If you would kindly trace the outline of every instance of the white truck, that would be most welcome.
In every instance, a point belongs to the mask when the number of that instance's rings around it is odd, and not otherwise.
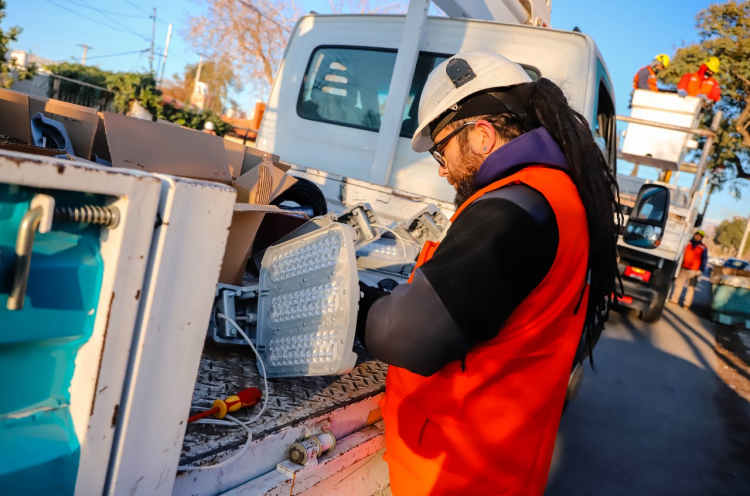
[[[572,104],[591,124],[591,132],[614,168],[617,153],[614,96],[606,65],[592,38],[582,33],[549,29],[549,2],[444,0],[437,4],[455,18],[427,18],[429,0],[413,0],[406,16],[304,16],[296,25],[274,84],[256,146],[282,157],[301,181],[278,200],[283,206],[320,214],[332,210],[308,228],[256,255],[261,270],[238,286],[216,285],[234,198],[231,188],[207,182],[0,152],[0,267],[2,276],[1,351],[0,369],[14,386],[0,394],[0,480],[3,488],[34,493],[155,495],[390,494],[379,406],[387,367],[352,346],[358,277],[374,285],[408,277],[420,241],[439,236],[453,210],[453,189],[438,176],[432,157],[413,153],[409,145],[422,86],[429,72],[446,57],[464,50],[481,49],[498,52],[523,65],[532,78],[546,77],[562,85]],[[186,425],[188,413],[249,386],[263,388],[263,406],[236,413],[238,425]],[[580,386],[582,354],[571,371],[571,395]],[[226,346],[225,342],[257,344],[258,361],[247,346]],[[288,302],[288,296],[305,299],[304,308]],[[331,318],[310,317],[325,308]],[[268,310],[269,294],[281,305]]]
[[[625,294],[617,300],[620,305],[631,309],[645,322],[655,322],[660,318],[674,279],[679,272],[686,245],[701,222],[699,211],[708,182],[707,163],[722,113],[716,112],[710,129],[698,129],[703,113],[703,102],[695,97],[680,97],[673,93],[636,90],[633,96],[631,117],[617,117],[628,124],[619,158],[635,164],[630,175],[618,174],[622,209],[627,223],[618,243],[619,266]],[[690,151],[698,149],[698,136],[705,137],[697,162],[688,162]],[[649,180],[643,178],[643,165],[658,170],[658,180]],[[689,185],[677,185],[681,174],[688,174]]]

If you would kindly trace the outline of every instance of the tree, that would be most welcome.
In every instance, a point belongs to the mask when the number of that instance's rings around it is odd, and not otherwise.
[[[722,99],[705,115],[704,126],[712,122],[714,110],[721,110],[724,116],[708,166],[715,171],[715,179],[720,185],[728,181],[734,190],[739,193],[735,179],[750,179],[750,130],[750,35],[750,0],[737,1],[733,0],[720,4],[713,4],[698,13],[696,23],[700,42],[679,48],[669,68],[659,75],[665,82],[676,84],[684,73],[697,71],[704,60],[713,55],[721,60],[721,72],[717,76],[722,88]]]
[[[295,21],[299,17],[299,12],[291,0],[198,0],[207,9],[202,15],[190,18],[189,38],[196,50],[210,60],[232,60],[239,74],[254,84],[258,90],[270,87]]]
[[[253,84],[258,93],[263,93],[271,86],[289,37],[300,14],[293,0],[197,0],[205,9],[204,13],[189,19],[190,28],[187,34],[194,48],[207,59],[232,60],[237,74]],[[351,12],[364,13],[394,13],[398,11],[404,12],[406,2],[397,0],[386,3],[371,2],[371,0],[329,0],[331,10],[335,13]]]
[[[747,223],[747,219],[737,216],[730,220],[725,220],[715,229],[714,238],[714,242],[721,246],[725,252],[730,254],[735,253],[738,249]],[[746,255],[750,252],[750,245],[744,250]],[[737,257],[742,258],[741,254],[736,254]]]
[[[233,64],[227,59],[210,60],[203,61],[200,79],[208,84],[209,90],[204,107],[220,114],[224,108],[230,104],[229,94],[231,90],[240,91],[241,87],[238,82]],[[191,101],[198,64],[190,64],[185,67],[183,76],[174,74],[173,79],[165,82],[161,88],[164,95],[187,104]]]
[[[33,64],[28,67],[24,67],[17,65],[15,59],[6,60],[9,49],[8,44],[12,42],[16,42],[18,37],[22,31],[21,27],[15,26],[6,30],[0,29],[0,85],[5,88],[10,88],[13,82],[12,71],[16,70],[16,78],[19,80],[31,79],[36,73],[36,68]],[[5,14],[6,4],[5,0],[0,0],[0,22],[7,15]]]

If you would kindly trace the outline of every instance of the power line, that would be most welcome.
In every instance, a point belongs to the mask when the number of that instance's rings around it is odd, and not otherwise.
[[[240,4],[255,12],[260,16],[273,23],[280,27],[285,33],[289,33],[289,29],[285,26],[269,16],[253,5],[249,3],[244,0],[237,0]]]
[[[104,13],[118,16],[131,18],[146,19],[150,17],[148,16],[138,15],[126,14],[99,9],[83,3],[73,0],[63,0],[72,4],[96,11],[100,13],[105,14]]]
[[[68,12],[88,20],[104,26],[114,30],[128,34],[134,34],[124,30],[98,20],[92,18],[75,11],[69,8],[64,6],[57,3],[52,0],[44,0],[49,3],[58,7]],[[148,41],[148,39],[136,33],[136,35]]]
[[[121,23],[117,20],[111,17],[106,13],[100,9],[89,4],[84,0],[79,0],[84,4],[93,10],[98,12],[105,17],[121,26],[133,34],[140,37],[148,42],[148,38],[141,35],[127,26]]]
[[[150,13],[136,4],[130,0],[126,0],[124,1],[142,12],[150,16]]]
[[[91,57],[87,57],[87,60],[97,59],[104,58],[115,57],[127,55],[138,54],[143,53],[148,51],[150,49],[146,49],[133,51],[117,53],[115,54],[110,54]]]

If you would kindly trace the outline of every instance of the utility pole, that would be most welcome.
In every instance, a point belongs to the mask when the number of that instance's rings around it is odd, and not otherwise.
[[[159,87],[162,87],[165,69],[168,53],[170,41],[172,28],[172,22],[168,26],[168,31],[166,41],[161,70],[161,75],[159,81]]]
[[[743,253],[744,252],[750,231],[750,215],[749,215],[741,242],[738,250],[737,257],[738,258],[742,259]]]
[[[197,89],[198,83],[200,80],[201,72],[202,68],[203,56],[201,56],[199,60],[199,62],[194,82],[193,94],[195,93]]]
[[[156,25],[156,9],[154,6],[153,10],[153,14],[152,19],[153,19],[152,30],[152,35],[150,53],[150,71],[153,72],[154,50],[155,35]]]
[[[78,46],[83,48],[83,53],[82,60],[81,64],[85,66],[86,62],[87,54],[88,49],[93,48],[85,44],[79,44]]]

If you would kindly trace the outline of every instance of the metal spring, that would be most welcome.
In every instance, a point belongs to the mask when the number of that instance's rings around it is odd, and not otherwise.
[[[118,208],[113,206],[105,206],[105,207],[89,205],[79,206],[80,207],[59,206],[55,206],[53,222],[76,222],[89,224],[102,225],[110,229],[114,229],[118,225],[120,218],[120,214]]]

